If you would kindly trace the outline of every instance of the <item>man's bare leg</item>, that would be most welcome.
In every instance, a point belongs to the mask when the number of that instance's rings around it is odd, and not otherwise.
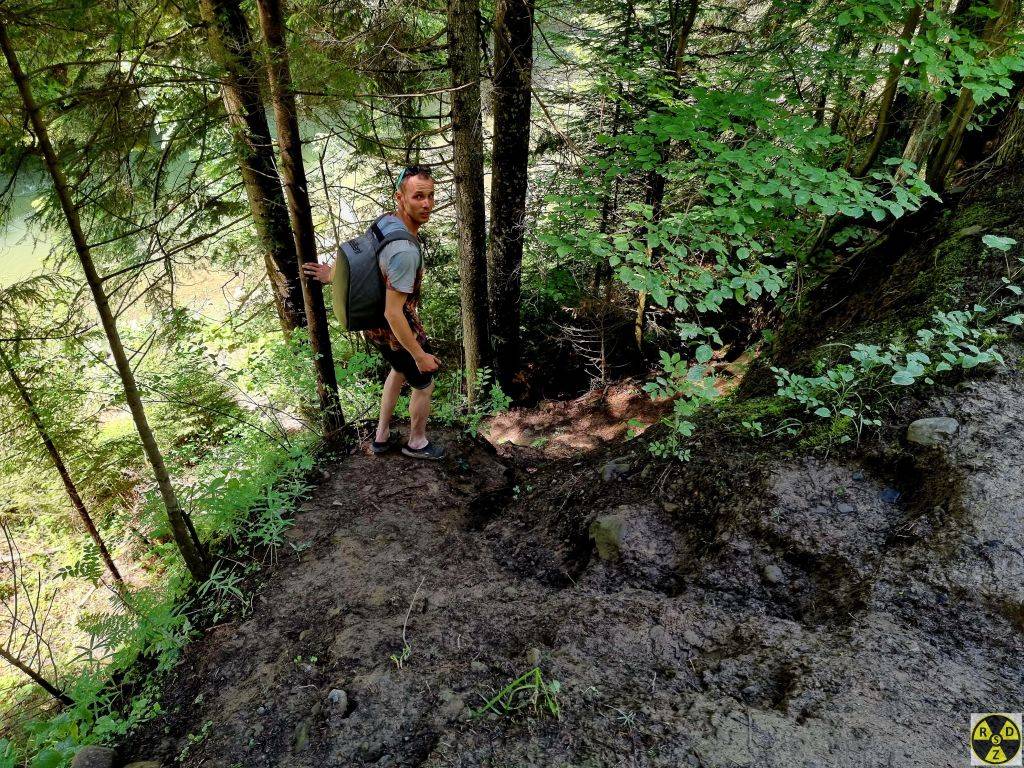
[[[381,399],[379,420],[375,438],[376,442],[383,443],[388,440],[390,433],[390,422],[392,417],[403,386],[405,382],[405,376],[392,369],[385,381]]]
[[[432,382],[426,389],[412,389],[409,409],[411,425],[408,446],[417,450],[424,447],[427,443],[426,432],[426,425],[431,405],[431,396],[434,389],[434,383]]]

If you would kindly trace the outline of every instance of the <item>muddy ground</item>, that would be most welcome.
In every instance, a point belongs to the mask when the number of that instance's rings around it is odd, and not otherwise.
[[[146,728],[121,757],[194,767],[331,766],[780,766],[966,766],[969,713],[1022,708],[1024,443],[1020,438],[1024,382],[1008,375],[953,391],[915,415],[953,415],[962,425],[951,445],[934,448],[904,445],[887,456],[857,459],[747,461],[733,450],[706,450],[687,465],[654,465],[622,442],[549,463],[448,434],[451,456],[441,464],[356,454],[332,466],[287,535],[298,551],[286,552],[244,620],[218,627],[188,648],[165,693],[166,716]],[[472,716],[488,697],[534,665],[559,684],[560,719],[527,706],[514,716]],[[596,518],[600,551],[589,535]]]

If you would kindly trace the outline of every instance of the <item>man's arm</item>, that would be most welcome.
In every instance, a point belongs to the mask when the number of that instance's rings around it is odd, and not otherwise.
[[[436,357],[424,351],[418,341],[404,312],[404,307],[407,295],[389,288],[386,292],[385,317],[399,343],[408,351],[413,358],[418,369],[423,373],[429,373],[438,370],[440,362]]]

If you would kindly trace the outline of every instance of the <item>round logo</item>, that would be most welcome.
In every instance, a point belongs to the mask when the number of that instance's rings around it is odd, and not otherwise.
[[[983,717],[974,728],[971,735],[971,749],[977,759],[988,765],[1003,765],[1016,758],[1021,749],[1021,734],[1016,724],[1003,714],[990,714]]]

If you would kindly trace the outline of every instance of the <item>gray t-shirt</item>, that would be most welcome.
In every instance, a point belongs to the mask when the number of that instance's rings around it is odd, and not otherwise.
[[[415,244],[404,240],[388,243],[381,251],[378,258],[381,271],[386,276],[388,286],[394,290],[406,294],[414,293],[417,282],[417,276],[422,266],[419,250]]]

